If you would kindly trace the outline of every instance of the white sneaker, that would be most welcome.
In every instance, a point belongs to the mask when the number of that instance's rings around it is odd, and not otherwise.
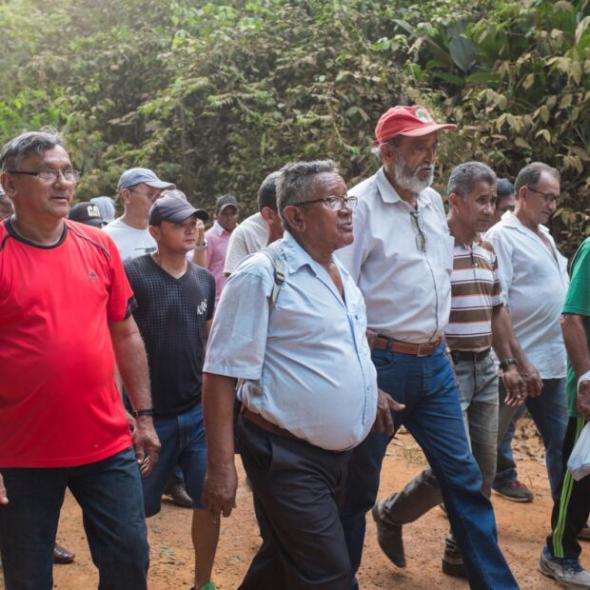
[[[584,588],[590,588],[590,573],[581,566],[578,560],[574,559],[564,559],[554,557],[545,545],[540,558],[539,567],[540,572],[546,576],[552,578],[564,588],[568,589],[577,590]]]

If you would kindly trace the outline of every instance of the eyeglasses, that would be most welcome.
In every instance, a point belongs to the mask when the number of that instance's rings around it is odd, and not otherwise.
[[[48,169],[37,172],[27,171],[9,170],[5,171],[9,174],[34,176],[43,182],[50,183],[56,182],[60,177],[69,182],[78,182],[80,178],[80,172],[76,170],[72,169],[61,170],[57,169]]]
[[[552,193],[545,193],[527,185],[526,185],[529,190],[540,195],[541,195],[547,205],[548,204],[553,203],[558,204],[560,196]]]
[[[128,188],[129,192],[131,192],[147,198],[150,200],[155,201],[160,195],[162,191],[158,190],[154,192],[148,192],[148,193],[132,188]]]
[[[426,243],[427,241],[425,233],[423,232],[421,218],[416,210],[410,212],[411,218],[417,231],[416,238],[416,245],[418,249],[422,252],[426,252]]]
[[[328,196],[328,197],[306,201],[293,203],[291,204],[301,206],[314,204],[320,202],[324,203],[330,210],[340,210],[345,207],[351,210],[355,208],[358,202],[358,198],[355,196],[346,196],[342,197],[336,196]]]

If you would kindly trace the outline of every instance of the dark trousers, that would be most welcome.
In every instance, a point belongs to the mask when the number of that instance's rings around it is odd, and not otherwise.
[[[237,430],[243,464],[253,490],[255,510],[262,538],[262,545],[255,556],[239,590],[351,590],[352,574],[338,506],[350,453],[326,451],[303,442],[267,432],[239,416]]]
[[[99,571],[99,590],[143,590],[147,589],[148,546],[139,469],[132,449],[128,449],[105,460],[82,466],[69,468],[1,469],[10,503],[0,508],[0,543],[6,590],[52,590],[53,551],[60,510],[63,503],[66,488],[70,489],[82,509],[84,525],[93,560]]]
[[[555,557],[577,560],[582,549],[576,539],[578,534],[587,521],[590,513],[590,476],[585,477],[579,481],[575,481],[571,474],[567,469],[567,462],[575,444],[583,428],[585,423],[583,418],[570,417],[563,446],[563,469],[565,474],[554,505],[551,518],[552,532],[547,539],[548,548]]]
[[[545,449],[545,459],[553,501],[557,496],[558,488],[564,474],[562,460],[563,442],[568,421],[567,413],[566,378],[560,379],[543,379],[543,391],[540,396],[526,399],[526,406],[542,437]],[[494,485],[498,487],[517,480],[517,470],[511,447],[515,428],[515,423],[524,411],[525,407],[513,408],[505,405],[506,390],[500,381],[499,395],[500,399],[500,406],[498,428],[498,441],[497,470]]]

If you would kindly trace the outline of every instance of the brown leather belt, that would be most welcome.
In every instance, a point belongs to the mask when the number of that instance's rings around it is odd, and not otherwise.
[[[266,420],[263,416],[248,409],[244,406],[242,406],[242,412],[243,417],[260,428],[276,435],[297,440],[300,440],[287,430],[277,425]]]
[[[450,353],[454,363],[465,360],[475,362],[480,361],[487,357],[491,353],[491,348],[480,351],[463,351],[451,350]]]
[[[432,342],[417,344],[399,341],[382,335],[378,335],[374,338],[373,345],[373,349],[385,350],[389,352],[394,352],[411,355],[419,357],[424,357],[431,356],[438,347],[442,339],[440,338]]]

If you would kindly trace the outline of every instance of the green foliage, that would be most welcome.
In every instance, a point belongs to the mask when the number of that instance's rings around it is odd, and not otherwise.
[[[194,201],[211,208],[216,194],[233,190],[252,211],[259,182],[268,172],[295,158],[335,158],[350,183],[376,169],[370,150],[374,125],[382,111],[392,104],[418,102],[460,125],[459,132],[447,136],[441,146],[439,175],[442,182],[452,166],[472,157],[489,162],[500,174],[513,178],[522,164],[540,159],[558,167],[563,173],[564,200],[554,225],[568,253],[590,232],[590,153],[590,1],[504,0],[330,0],[212,0],[198,3],[187,0],[43,0],[6,0],[0,6],[5,42],[0,64],[0,141],[23,131],[48,125],[61,129],[83,174],[79,197],[112,193],[121,170],[134,165],[146,165],[180,185]]]

